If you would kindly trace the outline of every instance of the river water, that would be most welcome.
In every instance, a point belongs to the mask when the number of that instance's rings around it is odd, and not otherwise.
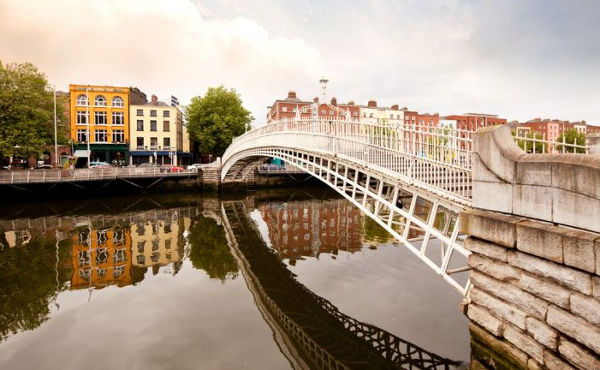
[[[347,201],[322,188],[307,190],[253,192],[219,199],[195,194],[126,197],[5,205],[0,212],[0,369],[261,369],[316,368],[393,368],[399,366],[454,368],[469,360],[469,336],[466,318],[459,311],[460,295]]]

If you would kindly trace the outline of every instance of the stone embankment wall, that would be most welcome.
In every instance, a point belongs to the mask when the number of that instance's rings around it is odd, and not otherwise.
[[[470,320],[473,368],[499,368],[600,369],[600,155],[552,154],[531,155],[523,152],[514,142],[508,127],[496,127],[479,130],[474,136],[473,169],[473,209],[461,212],[460,229],[467,236],[465,247],[472,252],[469,258],[471,288],[466,298],[466,313]]]
[[[473,253],[469,258],[469,265],[472,269],[470,299],[467,310],[472,338],[472,369],[482,365],[489,368],[501,368],[600,369],[600,234],[569,229],[538,221],[479,210],[469,210],[462,214],[461,231],[469,236],[464,245]]]

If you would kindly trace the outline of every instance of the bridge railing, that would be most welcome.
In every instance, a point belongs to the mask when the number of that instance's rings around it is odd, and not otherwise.
[[[471,156],[473,132],[452,127],[438,127],[415,124],[400,125],[384,123],[375,124],[352,120],[326,119],[293,119],[274,122],[248,132],[235,139],[224,155],[223,160],[225,172],[228,160],[241,151],[259,146],[280,146],[284,148],[299,148],[341,156],[360,164],[364,164],[410,183],[442,194],[465,205],[470,202]]]

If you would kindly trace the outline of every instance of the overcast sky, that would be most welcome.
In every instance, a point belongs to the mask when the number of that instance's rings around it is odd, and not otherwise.
[[[175,94],[184,105],[194,96],[203,94],[209,86],[222,85],[235,88],[256,119],[254,125],[263,125],[267,108],[276,98],[284,98],[289,90],[295,90],[301,99],[310,100],[319,93],[318,81],[323,75],[330,79],[328,94],[343,102],[351,100],[364,105],[368,99],[376,99],[380,105],[396,104],[421,111],[448,114],[470,112],[494,113],[510,119],[527,120],[538,116],[600,123],[600,0],[536,0],[468,1],[464,0],[340,1],[306,0],[284,1],[251,0],[37,0],[0,0],[0,59],[3,63],[28,61],[37,65],[59,89],[66,90],[69,83],[81,83],[135,86],[162,99]]]

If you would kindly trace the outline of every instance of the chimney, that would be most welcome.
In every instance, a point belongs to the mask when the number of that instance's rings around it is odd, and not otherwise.
[[[331,101],[331,105],[333,106],[337,106],[337,99],[334,97],[332,97]]]
[[[290,99],[295,99],[297,98],[296,93],[295,91],[289,91],[288,94],[287,98]]]
[[[319,102],[319,98],[317,97],[316,96],[313,100],[313,102],[318,104]]]
[[[377,102],[374,100],[369,100],[368,103],[368,107],[372,108],[376,108],[377,106]]]
[[[394,110],[399,110],[399,105],[397,104],[395,104],[391,106],[391,109]]]
[[[153,105],[157,105],[157,96],[153,94],[151,97],[151,104]]]

